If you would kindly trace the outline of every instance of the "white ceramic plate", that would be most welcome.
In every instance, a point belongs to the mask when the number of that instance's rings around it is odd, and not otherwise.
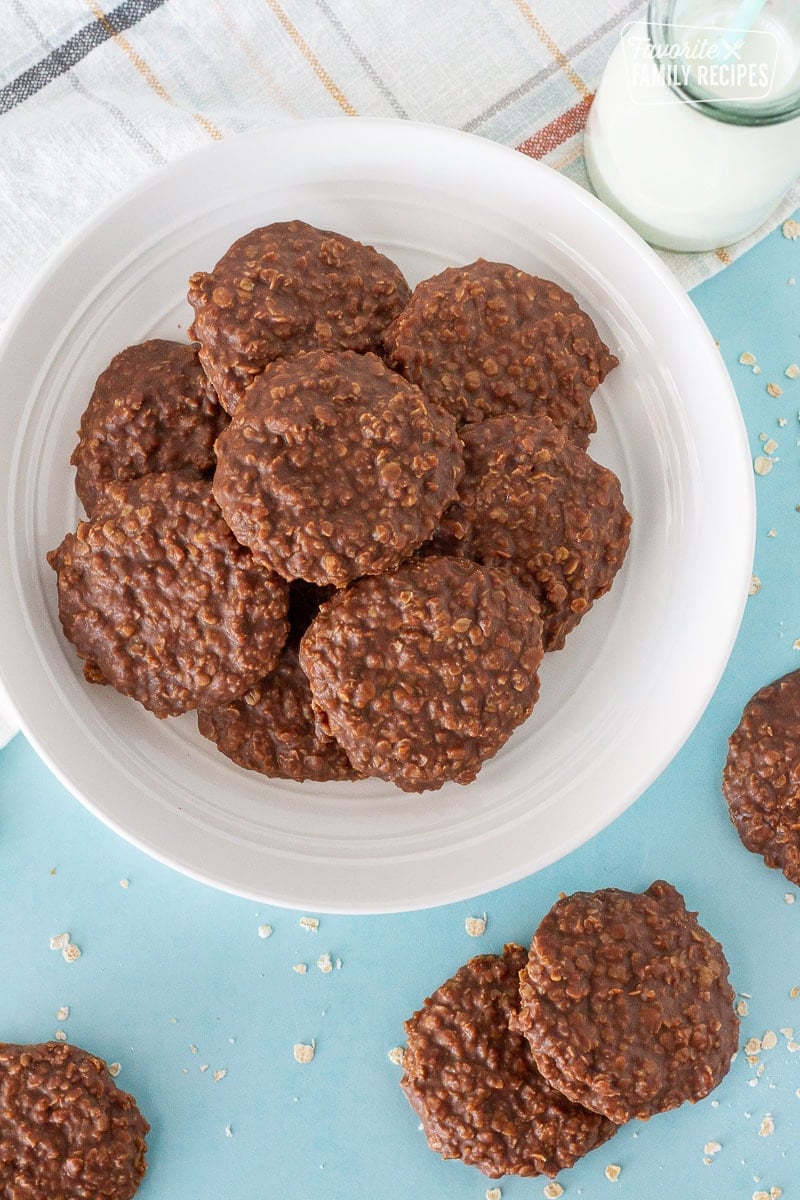
[[[637,798],[676,753],[704,709],[724,667],[740,623],[752,561],[754,500],[748,449],[735,395],[714,343],[690,301],[648,247],[608,210],[554,171],[496,144],[445,129],[402,122],[344,119],[290,125],[214,145],[165,169],[98,218],[59,256],[24,304],[0,354],[0,476],[5,482],[0,549],[0,672],[30,741],[67,787],[103,821],[140,848],[198,879],[259,900],[322,911],[378,912],[436,905],[511,882],[553,861],[592,836]],[[591,452],[619,474],[634,521],[630,555],[610,594],[597,604],[561,652],[546,657],[540,704],[473,784],[414,797],[381,783],[302,785],[268,780],[235,767],[197,734],[194,715],[162,722],[108,689],[88,685],[58,623],[55,579],[44,558],[79,517],[69,459],[78,422],[98,374],[121,347],[156,335],[181,338],[190,319],[184,288],[192,270],[211,267],[232,240],[255,226],[296,217],[374,244],[398,262],[412,283],[445,267],[487,256],[557,280],[576,294],[622,362],[595,397],[599,428]]]

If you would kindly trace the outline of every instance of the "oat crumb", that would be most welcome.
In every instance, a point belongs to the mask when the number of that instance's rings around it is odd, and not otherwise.
[[[388,1052],[388,1058],[395,1066],[402,1066],[405,1052],[404,1048],[400,1046],[396,1046]]]
[[[791,904],[795,903],[795,893],[788,892],[784,894],[784,902],[787,904]]]
[[[198,1055],[198,1048],[195,1044],[190,1044],[189,1048],[191,1053],[194,1055]]]
[[[800,235],[800,223],[796,220],[792,218],[788,218],[782,225],[782,232],[784,237],[791,240],[796,240]]]
[[[76,961],[81,957],[82,952],[78,946],[71,942],[62,948],[62,955],[65,961],[69,963]]]
[[[546,1200],[556,1200],[563,1195],[564,1188],[556,1181],[552,1181],[543,1188],[543,1194]]]
[[[486,1189],[485,1196],[485,1200],[501,1200],[502,1190],[498,1187]]]
[[[769,395],[775,398],[779,397],[783,394],[782,389],[779,385],[773,382],[769,382],[766,386],[766,390]]]
[[[55,1032],[54,1036],[57,1041],[63,1042],[67,1042],[67,1034],[63,1029],[59,1028]]]
[[[717,1100],[712,1100],[711,1103],[711,1107],[714,1108],[718,1108],[719,1106],[719,1101]]]
[[[320,922],[318,918],[309,916],[304,916],[299,919],[299,926],[309,932],[318,932]]]
[[[109,1074],[113,1077],[117,1077],[120,1073],[121,1069],[121,1064],[118,1062],[113,1062],[108,1065],[107,1069]]]
[[[228,1072],[226,1068],[222,1068],[214,1071],[213,1074],[213,1079],[215,1083],[225,1078]]]
[[[707,1156],[703,1156],[703,1161],[704,1165],[709,1166],[713,1165],[713,1159]]]
[[[487,925],[487,917],[485,912],[482,917],[468,917],[465,921],[465,929],[467,934],[471,937],[480,937],[484,935]]]
[[[752,574],[750,584],[748,590],[748,595],[753,596],[757,595],[762,586],[762,580],[757,576]]]
[[[778,442],[774,439],[770,439],[764,443],[763,449],[766,455],[772,455],[778,447]]]
[[[780,1032],[785,1038],[789,1039],[793,1038],[794,1034],[794,1029],[791,1027],[781,1027]]]
[[[800,1043],[794,1040],[788,1040],[787,1047],[788,1051],[794,1053],[800,1050]]]
[[[763,1035],[761,1041],[762,1049],[766,1051],[774,1049],[778,1042],[778,1039],[774,1031],[768,1030]]]
[[[762,1120],[759,1130],[759,1136],[765,1137],[770,1136],[775,1132],[775,1126],[774,1119],[771,1114],[766,1114]]]
[[[786,368],[784,373],[787,378],[794,380],[800,377],[800,366],[796,363],[792,363]]]
[[[341,971],[343,964],[341,957],[337,957],[334,964],[336,969]]]
[[[744,999],[740,999],[736,1005],[736,1010],[737,1014],[741,1017],[746,1017],[749,1011],[747,1003]]]
[[[760,1051],[762,1047],[761,1039],[756,1036],[752,1036],[745,1044],[744,1049],[746,1055],[751,1056],[757,1055]]]
[[[787,424],[787,418],[783,417],[779,417],[777,423],[780,428],[785,428]]]
[[[615,1182],[619,1177],[621,1173],[621,1167],[616,1164],[609,1164],[605,1169],[605,1174],[609,1181]]]
[[[759,455],[754,458],[753,465],[755,473],[760,476],[765,476],[770,473],[774,465],[774,463],[772,459],[762,455]]]
[[[61,1006],[57,1011],[56,1015],[56,1019],[60,1022],[66,1021],[69,1017],[70,1013],[70,1010],[69,1006]]]
[[[50,949],[54,951],[63,951],[70,942],[70,934],[66,932],[51,937],[50,942]]]
[[[268,924],[263,924],[258,926],[258,937],[263,940],[269,938],[273,932],[273,927]]]
[[[230,1123],[225,1126],[225,1135],[228,1139],[233,1137],[233,1131]]]
[[[783,1194],[782,1188],[775,1186],[771,1186],[769,1194],[771,1200],[780,1200]]]
[[[789,995],[791,999],[797,999],[798,995],[800,995],[800,986],[794,986],[789,990]]]
[[[204,1064],[200,1065],[199,1069],[201,1073],[205,1073],[207,1072],[209,1068],[209,1064]]]
[[[333,966],[331,956],[329,952],[325,952],[318,957],[316,964],[318,968],[321,972],[326,974],[331,972],[333,970]]]
[[[750,366],[755,364],[756,360],[754,355],[749,350],[741,353],[738,362],[743,365]]]
[[[299,1063],[304,1064],[310,1063],[313,1059],[315,1055],[315,1040],[308,1044],[299,1043],[294,1045],[293,1050],[294,1059]]]
[[[704,1153],[707,1155],[714,1155],[720,1152],[722,1148],[721,1144],[717,1141],[708,1141],[704,1147]]]
[[[292,969],[295,973],[303,975],[307,973],[307,964],[300,962],[294,964]]]
[[[793,642],[792,647],[795,650],[800,650],[800,637]]]
[[[768,1192],[760,1190],[753,1193],[753,1197],[752,1200],[770,1200]]]

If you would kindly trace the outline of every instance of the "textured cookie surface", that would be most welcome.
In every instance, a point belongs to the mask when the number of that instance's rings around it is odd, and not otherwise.
[[[383,330],[403,308],[409,297],[408,287],[397,265],[372,248],[338,233],[317,229],[301,221],[277,223],[251,231],[233,244],[210,273],[201,271],[191,276],[188,298],[196,313],[190,333],[201,345],[200,358],[226,409],[233,414],[248,385],[272,360],[315,348],[378,352]]]
[[[306,584],[293,584],[290,591],[290,635],[274,670],[247,690],[242,697],[216,708],[198,711],[198,726],[202,735],[215,742],[220,751],[239,765],[270,777],[322,781],[356,779],[357,775],[340,745],[321,729],[315,718],[309,683],[299,664],[298,653],[299,640],[318,609],[311,595],[322,590]]]
[[[445,1158],[458,1158],[493,1178],[508,1174],[528,1176],[557,1174],[616,1132],[616,1125],[572,1102],[549,1085],[535,1066],[525,1037],[509,1028],[509,1020],[519,1007],[518,977],[528,955],[521,945],[506,945],[504,954],[474,957],[426,1000],[422,1008],[405,1023],[408,1043],[404,1056],[401,1085],[411,1105],[420,1117],[429,1145]]]
[[[313,351],[270,365],[255,383],[217,443],[218,464],[214,479],[214,494],[231,529],[256,557],[287,578],[340,586],[354,578],[391,569],[429,537],[446,505],[452,500],[464,466],[461,447],[451,415],[427,401],[417,388],[386,368],[375,355]]]
[[[139,1111],[133,1097],[118,1088],[108,1074],[104,1061],[74,1046],[53,1042],[26,1046],[0,1043],[0,1200],[131,1200],[145,1173],[146,1135],[150,1127]]]
[[[620,1124],[632,1118],[643,1119],[707,1095],[724,1078],[737,1047],[738,1020],[733,1010],[734,993],[728,981],[728,965],[720,944],[697,923],[696,914],[687,912],[681,895],[669,884],[658,880],[642,894],[608,888],[592,893],[579,892],[558,901],[537,928],[520,982],[520,1012],[515,1024],[528,1038],[536,1065],[551,1084],[572,1099]]]
[[[70,460],[76,468],[75,488],[88,514],[92,514],[105,485],[114,479],[123,482],[152,473],[194,468],[201,472],[212,472],[215,464],[214,441],[228,419],[200,365],[195,345],[155,339],[123,349],[99,376],[89,403],[81,419],[78,443]]]
[[[301,642],[300,662],[311,684],[315,708],[324,725],[339,740],[357,771],[382,777],[411,792],[437,788],[449,779],[467,784],[529,714],[538,696],[538,668],[542,657],[541,626],[536,601],[506,573],[458,559],[429,557],[404,564],[394,572],[360,580],[325,603]]]
[[[449,409],[461,424],[513,412],[546,413],[556,425],[568,428],[573,439],[585,447],[596,425],[589,398],[618,361],[601,340],[591,319],[581,310],[575,298],[553,281],[538,278],[507,264],[480,260],[467,266],[449,268],[416,286],[409,304],[386,331],[383,342],[388,363],[421,387],[429,398]]]
[[[800,671],[794,671],[760,689],[746,705],[740,723],[729,739],[729,752],[723,775],[723,790],[735,828],[746,848],[763,857],[768,866],[780,869],[792,883],[800,887]]]
[[[608,591],[629,547],[631,519],[623,501],[619,480],[611,471],[595,462],[545,416],[516,415],[494,418],[464,427],[460,434],[464,447],[465,469],[456,500],[444,514],[433,543],[440,553],[463,555],[486,565],[507,568],[539,601],[543,620],[545,651],[563,647],[567,634],[577,625],[596,599]]]
[[[65,634],[93,672],[161,717],[198,707],[219,704],[236,697],[273,668],[286,638],[287,587],[284,581],[255,562],[229,531],[211,495],[211,483],[191,473],[166,473],[108,485],[94,518],[80,523],[47,558],[58,574],[59,615]]]

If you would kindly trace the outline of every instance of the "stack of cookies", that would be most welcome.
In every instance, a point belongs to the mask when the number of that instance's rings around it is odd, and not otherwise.
[[[642,895],[611,888],[561,897],[537,928],[528,951],[516,944],[506,945],[503,954],[475,957],[430,996],[405,1025],[408,1040],[401,1086],[422,1123],[429,1145],[446,1158],[458,1158],[494,1178],[507,1174],[553,1176],[611,1137],[624,1122],[648,1117],[705,1097],[724,1078],[737,1047],[738,1023],[723,948],[698,922],[672,884],[657,880]]]
[[[425,280],[411,293],[397,266],[371,247],[294,220],[254,230],[234,243],[213,269],[190,279],[191,345],[155,339],[123,350],[101,375],[83,417],[75,451],[76,489],[88,515],[48,558],[58,575],[59,617],[91,683],[109,683],[162,718],[197,710],[200,731],[239,765],[275,777],[336,781],[375,775],[411,792],[470,782],[532,711],[539,692],[538,669],[543,653],[559,648],[596,599],[608,591],[627,551],[631,521],[616,477],[585,450],[595,425],[591,394],[617,362],[573,297],[557,284],[484,259]]]

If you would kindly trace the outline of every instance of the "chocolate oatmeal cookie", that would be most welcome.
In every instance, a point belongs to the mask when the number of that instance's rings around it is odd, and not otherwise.
[[[618,361],[601,340],[594,325],[572,295],[552,281],[535,277],[510,265],[479,260],[467,266],[449,268],[416,286],[410,302],[383,334],[387,362],[421,388],[429,398],[447,408],[463,424],[513,412],[544,413],[584,448],[596,426],[589,398]]]
[[[520,974],[520,1013],[514,1025],[527,1035],[536,1065],[547,1080],[566,1096],[618,1123],[649,1116],[707,1096],[728,1072],[738,1039],[738,1020],[733,1010],[734,993],[728,981],[728,965],[721,947],[685,907],[682,896],[668,883],[656,880],[642,895],[609,888],[592,893],[579,892],[558,901],[540,924],[533,939],[527,964]]]
[[[405,1024],[409,1044],[404,1054],[401,1087],[422,1123],[429,1146],[447,1159],[458,1158],[494,1179],[506,1174],[525,1176],[555,1175],[616,1133],[616,1126],[605,1118],[571,1102],[546,1082],[535,1065],[525,1037],[509,1028],[509,1020],[519,1007],[518,976],[528,957],[522,946],[509,944],[503,954],[475,957],[433,993]]]
[[[429,557],[409,562],[390,573],[360,580],[325,603],[301,641],[300,663],[310,681],[315,711],[323,727],[338,739],[356,770],[391,781],[407,792],[435,789],[450,779],[463,784],[475,778],[483,762],[496,753],[517,726],[528,717],[538,696],[538,669],[542,655],[540,618],[535,600],[506,573],[458,559]]]
[[[216,708],[198,711],[198,726],[201,734],[215,743],[220,751],[239,765],[270,777],[315,781],[352,780],[358,777],[344,751],[334,739],[321,730],[315,719],[309,683],[299,664],[298,651],[300,638],[317,611],[322,598],[327,598],[328,592],[300,582],[291,585],[289,611],[290,635],[274,670],[247,690],[242,697]]]
[[[114,480],[124,482],[152,473],[192,468],[210,474],[215,466],[214,443],[228,419],[199,363],[196,346],[156,338],[122,350],[98,378],[90,401],[81,419],[78,443],[70,460],[76,468],[75,487],[87,513],[91,516],[106,484]]]
[[[762,856],[769,867],[780,869],[791,882],[800,887],[800,671],[796,670],[760,689],[746,705],[739,724],[730,737],[728,759],[723,773],[722,788],[734,825],[746,849]]]
[[[611,471],[596,463],[546,417],[517,414],[465,426],[461,431],[466,469],[455,502],[446,510],[432,544],[441,553],[467,557],[488,566],[507,568],[539,601],[544,627],[543,642],[546,651],[562,648],[568,635],[596,600],[609,590],[629,546],[631,518],[624,505],[619,480]]]
[[[94,518],[80,523],[47,558],[58,575],[59,614],[65,634],[91,669],[121,692],[136,699],[161,718],[201,706],[214,706],[237,697],[274,667],[286,637],[287,588],[285,582],[255,562],[249,552],[234,539],[213,499],[210,483],[191,472],[148,475],[137,481],[108,484]]]
[[[145,1175],[146,1136],[150,1128],[132,1097],[118,1088],[110,1077],[104,1060],[68,1044],[52,1042],[38,1045],[0,1044],[0,1200],[131,1200]]]
[[[464,463],[452,416],[426,400],[420,390],[386,368],[376,356],[344,352],[313,351],[271,364],[248,390],[231,423],[218,439],[214,494],[232,531],[256,558],[287,578],[340,586],[357,577],[392,569],[429,536],[446,506],[454,498]]]
[[[384,254],[338,233],[318,229],[298,220],[277,223],[251,231],[233,244],[210,273],[196,272],[190,279],[188,298],[196,314],[189,334],[201,343],[200,358],[227,411],[233,414],[253,378],[271,361],[309,349],[380,351],[382,332],[407,303],[410,291],[399,269]]]

